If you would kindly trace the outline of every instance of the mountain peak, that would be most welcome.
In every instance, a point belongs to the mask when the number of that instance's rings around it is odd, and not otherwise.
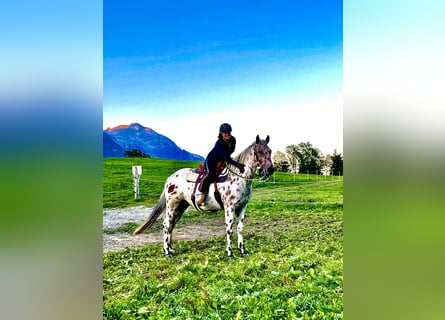
[[[126,129],[130,126],[128,125],[118,125],[118,126],[110,128],[109,126],[106,130],[105,128],[105,131],[113,131],[121,129]]]
[[[151,130],[151,128],[147,127],[145,127],[142,125],[138,123],[132,123],[127,127],[133,129],[137,131],[142,130],[140,131],[145,131],[147,132]]]
[[[152,130],[152,129],[148,127],[144,127],[144,126],[140,124],[135,122],[136,123],[132,123],[129,125],[119,125],[111,128],[109,127],[104,131],[110,132],[123,129],[132,129],[138,131],[140,131],[139,130],[148,132]]]

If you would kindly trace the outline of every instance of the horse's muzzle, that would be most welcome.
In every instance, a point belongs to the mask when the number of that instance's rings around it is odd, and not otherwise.
[[[263,178],[267,178],[273,174],[274,173],[274,169],[272,166],[266,169],[263,168],[261,171],[261,175]]]

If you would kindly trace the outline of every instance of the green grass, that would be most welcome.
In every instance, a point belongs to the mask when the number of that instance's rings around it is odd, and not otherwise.
[[[225,250],[225,237],[216,237],[204,240],[175,241],[173,232],[173,246],[177,254],[171,259],[163,257],[162,244],[127,249],[103,254],[103,319],[343,319],[342,271],[343,265],[343,179],[298,175],[293,183],[294,175],[276,172],[274,181],[254,183],[252,200],[248,204],[244,228],[245,244],[250,256],[242,258],[235,249],[235,260],[228,260]],[[132,159],[104,159],[104,189],[119,191],[114,188],[126,182],[120,181],[127,170],[130,189],[127,199],[123,196],[118,200],[104,193],[104,206],[127,206],[144,203],[148,205],[157,201],[166,177],[178,169],[187,166],[196,167],[198,163],[189,163],[151,159],[142,159],[139,164],[148,167],[147,184],[153,188],[138,201],[132,200],[131,173]],[[210,217],[221,218],[216,214],[208,214],[191,211],[185,214],[180,222],[184,223]],[[234,248],[236,244],[236,232],[233,238]]]
[[[185,167],[197,168],[200,162],[188,161],[174,161],[150,158],[110,158],[103,161],[103,206],[107,208],[124,207],[138,205],[152,205],[157,202],[161,193],[166,179],[169,175],[178,170]],[[141,165],[143,171],[139,181],[140,199],[135,199],[134,194],[132,166]]]

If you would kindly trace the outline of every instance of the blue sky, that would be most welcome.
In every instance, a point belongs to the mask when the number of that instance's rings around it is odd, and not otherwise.
[[[327,155],[335,149],[343,153],[342,66],[342,1],[227,1],[221,2],[195,1],[191,2],[119,1],[104,1],[104,10],[104,69],[103,128],[137,122],[171,138],[181,148],[205,156],[214,144],[220,123],[229,122],[238,141],[236,153],[248,146],[258,133],[261,137],[271,136],[271,149],[283,151],[287,145],[309,141]]]

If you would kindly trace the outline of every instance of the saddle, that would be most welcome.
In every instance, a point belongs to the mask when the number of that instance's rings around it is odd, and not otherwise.
[[[198,211],[202,211],[197,205],[195,196],[198,185],[202,184],[202,182],[207,174],[207,170],[202,162],[197,169],[191,171],[187,174],[186,179],[189,182],[193,182],[195,183],[193,192],[191,198],[193,205]],[[222,209],[224,208],[219,191],[217,185],[218,182],[223,182],[227,180],[228,174],[228,169],[224,161],[220,161],[217,165],[216,178],[213,182],[215,186],[215,190],[214,195],[216,200]]]
[[[194,182],[198,184],[200,184],[204,179],[207,174],[206,166],[202,163],[200,163],[198,167],[187,174],[186,179],[189,182]],[[224,161],[220,161],[217,165],[216,178],[215,182],[217,183],[226,181],[228,174],[228,169]]]

